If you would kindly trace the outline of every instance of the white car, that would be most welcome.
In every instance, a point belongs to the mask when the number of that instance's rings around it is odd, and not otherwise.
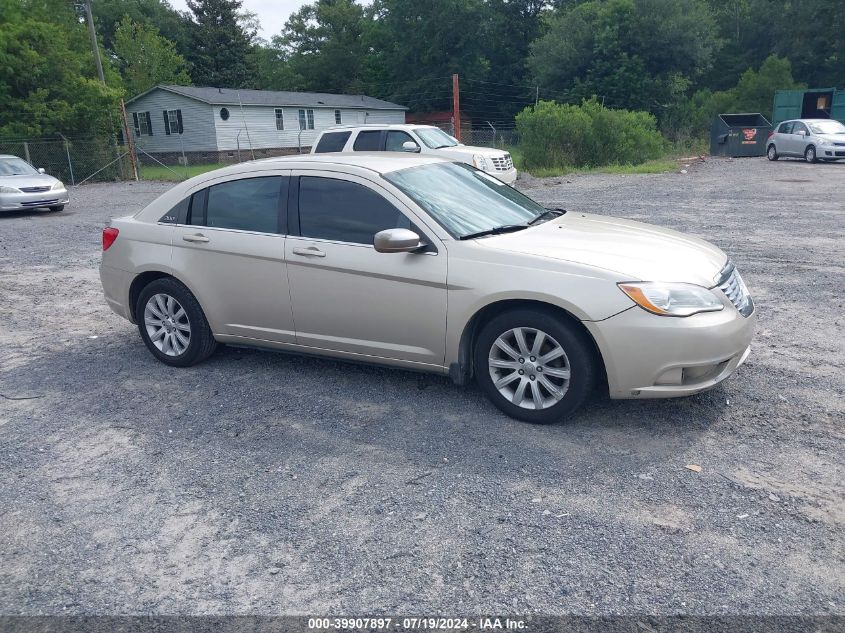
[[[21,158],[11,155],[0,155],[0,211],[22,211],[30,209],[47,208],[53,212],[61,212],[69,201],[68,193],[64,184],[57,179],[46,174],[44,169],[37,169]]]
[[[826,119],[796,119],[782,122],[770,135],[767,142],[767,156],[769,160],[774,161],[781,157],[803,157],[807,162],[814,163],[820,160],[828,162],[845,159],[845,125],[836,120]]]
[[[511,155],[504,150],[465,145],[436,126],[409,124],[362,125],[334,126],[322,132],[312,148],[312,153],[389,151],[415,153],[438,156],[467,163],[495,177],[506,184],[512,184],[517,179],[517,171],[514,167]]]

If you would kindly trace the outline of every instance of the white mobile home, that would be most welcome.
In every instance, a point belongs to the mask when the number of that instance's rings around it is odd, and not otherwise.
[[[204,87],[160,85],[128,101],[126,105],[130,130],[142,161],[145,152],[164,162],[176,163],[183,154],[191,162],[227,162],[290,153],[307,152],[322,129],[339,124],[382,123],[404,123],[406,107],[364,95],[246,90]]]

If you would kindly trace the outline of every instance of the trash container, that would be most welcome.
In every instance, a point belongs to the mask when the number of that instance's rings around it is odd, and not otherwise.
[[[772,129],[771,123],[760,113],[740,113],[736,114],[720,114],[714,118],[711,128],[710,154],[716,156],[746,157],[751,156],[764,156],[766,152],[766,141]]]

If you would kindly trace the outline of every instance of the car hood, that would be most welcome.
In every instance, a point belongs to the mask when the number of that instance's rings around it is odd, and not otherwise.
[[[474,155],[480,155],[486,158],[497,158],[502,157],[508,153],[501,150],[490,148],[462,145],[440,148],[436,151],[450,155],[471,160]]]
[[[726,253],[706,241],[671,230],[633,221],[589,214],[569,212],[563,216],[525,230],[479,239],[477,243],[489,248],[561,260],[599,268],[619,274],[619,281],[660,281],[693,283],[712,288],[719,273],[727,261]]]
[[[838,143],[845,143],[845,133],[838,134],[815,134],[816,137],[824,140],[829,142]]]
[[[0,185],[15,187],[28,187],[51,186],[57,182],[57,179],[46,174],[28,174],[26,175],[0,176]]]

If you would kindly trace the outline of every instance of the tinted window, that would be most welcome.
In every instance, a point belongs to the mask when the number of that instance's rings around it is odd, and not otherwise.
[[[374,234],[387,228],[412,228],[409,220],[382,196],[365,186],[345,181],[327,178],[304,176],[300,178],[299,199],[300,235],[314,238],[373,245]]]
[[[349,138],[352,132],[348,132],[329,133],[323,134],[319,141],[315,150],[316,153],[335,152],[341,152]]]
[[[381,131],[363,131],[358,133],[353,146],[354,151],[380,151],[380,143]]]
[[[791,133],[792,128],[794,123],[790,122],[786,122],[781,124],[779,129],[779,133],[787,134]]]
[[[798,134],[803,131],[804,132],[808,132],[807,128],[803,123],[799,122],[795,122],[791,133],[794,134]]]
[[[184,222],[187,216],[189,205],[191,198],[189,197],[182,200],[166,213],[159,221],[162,223],[175,223]]]
[[[405,151],[402,146],[404,142],[411,142],[418,145],[414,139],[407,133],[403,131],[397,131],[388,131],[385,145],[386,151]]]
[[[202,198],[195,194],[191,210],[191,224],[213,227],[273,233],[279,233],[280,197],[286,200],[287,179],[278,176],[236,180],[212,186],[207,191],[207,202],[204,216],[199,208]]]

